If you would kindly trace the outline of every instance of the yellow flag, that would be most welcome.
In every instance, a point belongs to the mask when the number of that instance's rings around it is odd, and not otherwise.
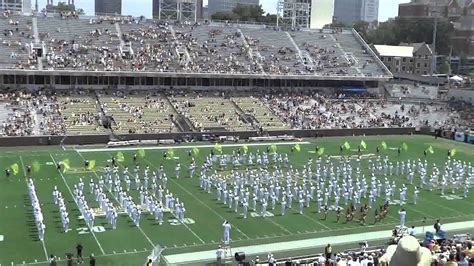
[[[363,149],[367,149],[367,145],[365,141],[363,140],[361,140],[360,145]]]
[[[324,153],[325,149],[326,148],[323,147],[319,148],[318,153],[319,156],[322,156]]]
[[[270,151],[273,153],[276,153],[277,149],[277,146],[274,144],[273,143],[270,147]]]
[[[455,157],[456,151],[457,153],[456,149],[452,149],[450,154],[452,158],[454,155]]]
[[[169,160],[170,159],[174,159],[174,151],[171,147],[167,152],[166,154]]]
[[[301,150],[301,148],[299,144],[296,144],[294,147],[294,149],[298,152],[302,151]]]
[[[408,150],[408,145],[404,142],[402,145],[402,149],[406,151]]]
[[[15,163],[10,166],[10,167],[12,171],[13,174],[16,175],[19,173],[19,167],[18,163]]]
[[[245,155],[246,154],[248,153],[248,146],[247,145],[243,145],[242,148],[242,149]]]
[[[344,144],[345,149],[348,150],[351,148],[350,144],[346,141]]]
[[[124,154],[122,152],[118,152],[116,156],[118,162],[124,162]]]
[[[145,157],[145,150],[143,149],[139,149],[137,152],[138,157],[143,158]]]
[[[70,164],[69,159],[66,159],[64,160],[60,163],[64,166],[64,170],[63,170],[64,172],[68,170],[70,168]]]
[[[222,153],[222,145],[221,145],[218,143],[216,143],[214,149],[217,151],[215,152]]]
[[[96,162],[95,160],[91,160],[90,162],[89,160],[89,164],[88,169],[91,170],[95,168]]]
[[[34,162],[33,160],[32,167],[33,172],[39,172],[40,168],[40,164],[39,162],[35,160]]]
[[[433,154],[434,152],[434,150],[432,146],[430,145],[428,149],[426,150],[430,153]]]

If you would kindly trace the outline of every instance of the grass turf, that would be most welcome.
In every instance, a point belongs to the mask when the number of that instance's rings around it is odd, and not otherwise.
[[[19,173],[8,178],[3,175],[0,179],[0,237],[0,265],[30,263],[45,264],[46,257],[50,253],[65,259],[65,253],[75,253],[75,245],[80,242],[85,248],[83,253],[87,256],[93,252],[99,265],[135,265],[143,263],[156,244],[166,247],[164,254],[175,254],[216,248],[222,237],[222,223],[225,218],[233,224],[232,234],[233,247],[346,234],[387,229],[392,229],[398,222],[398,207],[392,207],[392,211],[383,222],[372,225],[373,211],[369,214],[370,225],[363,226],[356,222],[335,223],[335,213],[330,213],[324,222],[315,210],[315,203],[300,216],[295,202],[285,216],[280,216],[278,206],[273,217],[244,219],[237,213],[215,200],[215,193],[209,194],[200,190],[198,178],[173,178],[176,161],[181,162],[181,176],[186,176],[186,170],[191,158],[188,154],[189,149],[181,149],[175,145],[174,154],[180,160],[163,160],[163,154],[166,150],[146,150],[146,157],[137,159],[140,165],[150,165],[153,170],[163,164],[168,176],[168,188],[186,204],[186,216],[196,223],[174,225],[168,222],[159,226],[151,215],[143,215],[138,229],[126,214],[119,215],[118,229],[113,230],[104,217],[96,217],[96,231],[91,233],[82,219],[69,190],[83,178],[85,185],[84,191],[89,192],[89,179],[97,180],[102,168],[117,151],[103,151],[80,153],[73,149],[60,150],[55,147],[50,150],[31,148],[23,150],[4,150],[0,158],[0,169],[5,169],[17,162],[20,167]],[[291,163],[296,167],[302,167],[310,157],[317,158],[313,152],[316,145],[325,148],[325,155],[339,155],[339,146],[346,140],[355,148],[363,138],[369,147],[364,153],[375,153],[375,148],[383,139],[389,147],[399,147],[403,141],[410,147],[399,156],[396,150],[382,150],[381,155],[388,155],[391,161],[423,157],[423,151],[431,144],[436,152],[427,156],[428,162],[435,162],[440,166],[446,159],[447,149],[457,148],[456,159],[474,162],[474,150],[471,145],[424,136],[385,136],[381,137],[363,137],[307,139],[311,144],[302,144],[300,152],[290,152],[292,145],[278,146],[278,153],[289,153]],[[429,223],[436,218],[441,218],[443,223],[469,220],[474,220],[474,197],[471,192],[468,198],[449,200],[442,198],[438,190],[420,192],[417,205],[411,204],[413,187],[409,185],[407,212],[407,224],[420,225],[426,216]],[[26,167],[35,161],[40,162],[40,170],[32,174],[42,207],[46,228],[45,243],[38,240],[25,178]],[[53,203],[52,190],[56,185],[64,196],[69,214],[71,231],[63,233],[58,207]],[[63,174],[58,173],[54,163],[69,158],[71,168]],[[132,156],[136,151],[123,151],[126,160],[120,166],[133,168]],[[201,148],[196,161],[199,167],[212,148]],[[93,171],[84,171],[83,166],[84,159],[97,161]],[[85,193],[90,207],[99,207],[91,194]],[[264,150],[267,146],[253,146],[249,145],[249,151]],[[406,177],[392,177],[400,187]],[[230,153],[238,147],[224,147],[222,153]],[[131,190],[136,203],[139,198],[137,190]],[[171,214],[165,213],[165,221],[175,219]],[[344,151],[346,155],[355,155],[358,151]],[[118,206],[112,193],[107,196]]]

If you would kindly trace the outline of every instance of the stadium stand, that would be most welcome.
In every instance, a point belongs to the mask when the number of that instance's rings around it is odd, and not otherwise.
[[[257,97],[250,96],[248,97],[235,97],[231,99],[237,106],[241,110],[244,115],[249,115],[252,117],[251,120],[256,126],[260,126],[264,130],[275,130],[288,129],[287,125],[281,121],[281,119],[277,116],[269,109],[265,106],[263,102]]]
[[[16,16],[11,17],[9,16],[4,16],[0,18],[0,31],[2,32],[1,41],[2,42],[0,56],[0,64],[5,68],[11,68],[28,69],[35,68],[33,56],[29,56],[28,48],[34,37],[33,36],[32,23],[30,17]]]
[[[184,93],[177,92],[165,94],[142,92],[127,93],[108,91],[101,91],[97,96],[83,92],[63,92],[57,95],[44,90],[32,94],[27,92],[3,93],[0,100],[0,119],[3,135],[12,136],[39,135],[73,135],[106,134],[112,133],[102,125],[110,118],[113,132],[117,134],[149,134],[178,132],[241,131],[269,131],[291,129],[314,129],[416,127],[431,127],[452,130],[466,130],[474,126],[473,109],[472,104],[456,101],[443,102],[437,99],[426,103],[426,98],[387,98],[374,95],[357,96],[318,91],[295,92],[287,91],[278,93],[262,92],[240,92],[231,97],[218,93],[191,91]]]
[[[100,108],[94,96],[82,93],[77,95],[63,96],[58,97],[57,101],[60,109],[59,113],[62,117],[64,122],[67,134],[74,135],[105,134],[105,129],[99,124],[100,112]]]
[[[224,130],[233,131],[239,131],[252,130],[252,126],[242,121],[236,109],[229,99],[221,97],[211,96],[205,96],[195,93],[197,94],[187,94],[185,97],[181,96],[173,97],[171,101],[178,113],[188,118],[196,129],[200,131]]]
[[[132,95],[125,95],[122,93],[112,93],[112,96],[106,95],[99,96],[99,99],[104,115],[112,117],[114,123],[112,127],[117,134],[133,134],[175,132],[177,130],[172,121],[172,117],[173,115],[170,104],[163,98],[159,96],[142,94],[143,95],[130,94]]]
[[[96,17],[86,19],[74,17],[57,17],[49,16],[35,17],[11,16],[0,20],[0,27],[4,32],[0,63],[7,69],[41,68],[44,63],[44,69],[55,70],[107,71],[179,72],[208,73],[290,75],[346,76],[390,76],[363,47],[351,32],[340,33],[307,31],[289,32],[267,27],[251,25],[235,25],[219,23],[172,23],[140,19],[107,20]],[[37,58],[29,47],[33,43],[44,45],[45,55],[37,62]]]

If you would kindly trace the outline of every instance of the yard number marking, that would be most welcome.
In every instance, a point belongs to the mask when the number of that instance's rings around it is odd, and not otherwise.
[[[250,216],[253,217],[261,217],[261,214],[256,212],[250,212]],[[266,211],[263,216],[266,217],[271,217],[275,216],[274,214],[268,211]]]
[[[463,197],[456,195],[442,195],[441,197],[447,200],[459,200],[463,199]]]
[[[182,223],[177,219],[170,219],[167,221],[171,224],[169,225],[182,225]],[[190,224],[194,224],[196,222],[193,219],[189,218],[185,218],[183,222],[188,225]]]
[[[95,226],[91,228],[94,233],[99,233],[104,232],[107,230],[102,226]],[[88,227],[80,227],[75,230],[78,231],[78,234],[86,234],[90,233]]]

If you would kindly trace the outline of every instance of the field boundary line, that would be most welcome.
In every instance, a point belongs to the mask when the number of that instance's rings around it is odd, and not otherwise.
[[[209,209],[215,214],[223,220],[228,220],[221,215],[212,208],[202,201],[200,199],[190,192],[180,184],[173,178],[169,178],[169,180],[170,180],[178,186],[184,191],[196,200]],[[239,233],[248,239],[252,239],[251,238],[237,227],[238,226],[232,225]],[[158,168],[151,162],[147,159],[143,159],[146,161],[156,170],[158,170]]]
[[[109,253],[101,255],[97,255],[93,256],[96,258],[107,257],[119,256],[133,254],[139,254],[153,251],[146,249],[148,250],[144,250],[125,252],[115,253],[113,254]],[[48,259],[47,261],[41,261],[22,264],[23,265],[30,265],[45,264],[49,263]],[[58,260],[58,262],[61,262],[66,260]]]
[[[28,185],[28,181],[26,175],[26,171],[23,159],[21,155],[19,155],[21,166],[22,164],[22,168],[24,175],[27,186]],[[49,258],[48,253],[47,251],[45,241],[43,236],[43,240],[41,240],[42,244],[42,246],[45,256],[46,260],[50,259]]]
[[[334,245],[352,243],[356,243],[363,240],[374,241],[385,239],[389,239],[392,231],[390,230],[369,231],[344,235],[332,236],[328,236],[298,240],[293,240],[281,242],[261,244],[253,244],[246,246],[241,246],[237,248],[249,255],[255,255],[265,253],[269,251],[276,252],[287,252],[299,249],[306,249],[318,247],[322,247],[329,243]],[[203,250],[205,251],[200,251],[175,254],[165,256],[168,261],[172,264],[176,264],[209,261],[215,259],[215,250]],[[456,222],[443,225],[444,227],[448,227],[447,231],[457,231],[464,228],[467,229],[466,224],[470,228],[474,228],[474,221],[465,221],[463,222]],[[425,232],[418,232],[417,235],[422,236]]]
[[[167,150],[171,148],[176,149],[191,149],[196,147],[199,148],[212,148],[216,145],[205,144],[189,145],[184,145],[174,144],[176,145],[158,146],[154,146],[150,147],[144,146],[124,147],[112,148],[90,148],[78,149],[74,147],[73,149],[80,153],[95,152],[100,152],[121,151],[134,151],[139,149],[148,150]],[[264,146],[275,145],[279,146],[286,145],[293,145],[298,144],[303,145],[312,144],[308,141],[293,141],[291,142],[272,142],[250,143],[226,144],[221,144],[221,147],[225,148],[226,147],[240,147],[245,145],[250,147],[255,146]]]
[[[155,245],[151,239],[148,236],[142,229],[140,226],[136,226],[146,239],[152,246],[154,249]],[[123,207],[113,193],[106,187],[107,190],[109,194],[109,196],[110,194],[119,205],[121,207]],[[81,155],[83,154],[78,153],[78,155],[85,161],[86,159]],[[99,178],[98,174],[94,171],[92,171],[97,178]],[[131,214],[128,214],[129,218],[131,218],[130,215]]]
[[[60,170],[58,171],[62,179],[65,184],[67,189],[72,197],[77,207],[79,208],[79,207],[78,203],[69,186],[62,172]],[[94,238],[99,247],[99,248],[103,255],[106,254],[103,248],[94,232],[88,223],[86,221],[86,224]],[[56,165],[57,165],[56,161],[51,153],[49,153],[50,156],[55,166]]]

